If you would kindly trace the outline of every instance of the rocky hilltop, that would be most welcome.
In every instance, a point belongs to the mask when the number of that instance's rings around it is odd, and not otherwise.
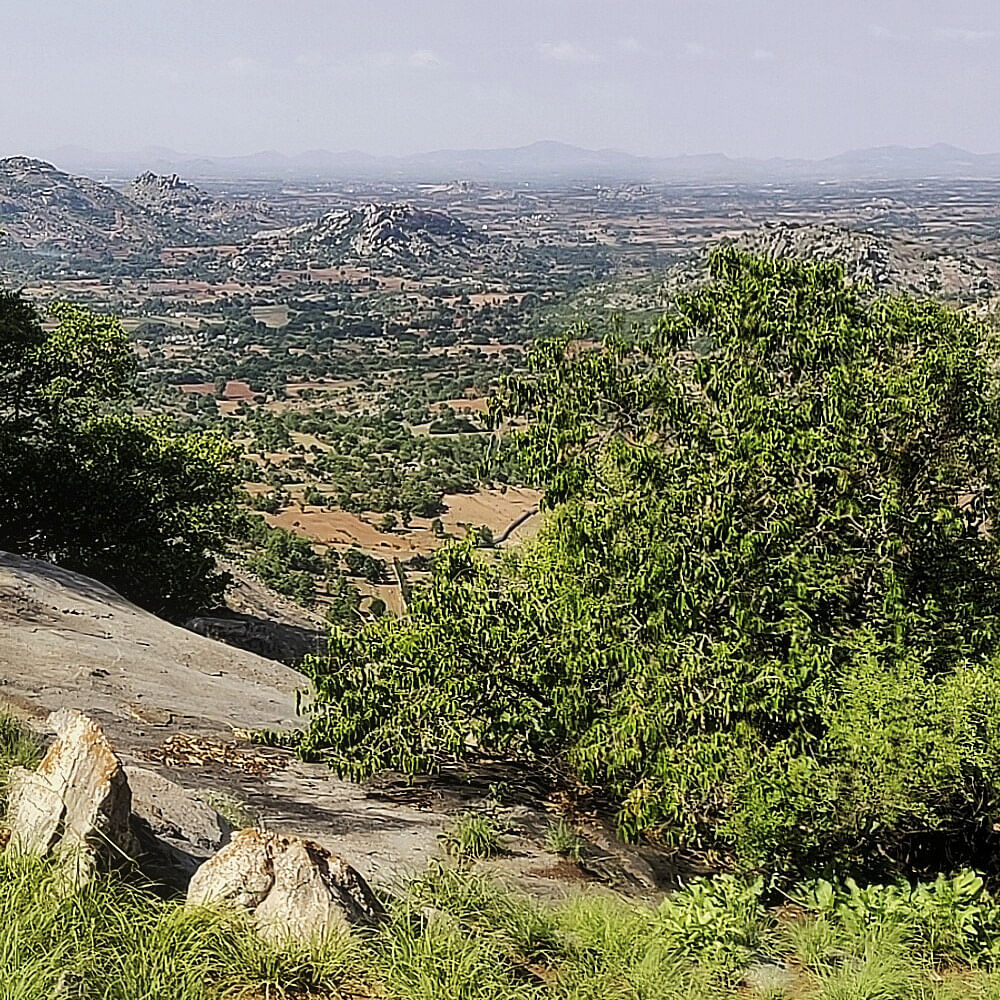
[[[479,254],[490,241],[487,236],[445,212],[420,209],[401,203],[371,204],[331,212],[312,222],[287,229],[259,232],[229,264],[236,271],[263,265],[295,267],[326,267],[374,258],[393,259],[410,262],[464,260]]]
[[[124,190],[124,194],[137,206],[160,220],[171,232],[198,240],[208,237],[242,237],[270,221],[270,215],[264,206],[256,202],[235,201],[215,197],[202,189],[183,180],[177,174],[163,175],[146,172],[136,177]]]
[[[165,235],[159,221],[124,194],[89,178],[69,175],[46,162],[25,157],[0,158],[0,227],[6,242],[30,249],[40,248],[73,250],[83,246],[95,250],[151,241]]]
[[[962,299],[968,301],[988,297],[1000,289],[1000,268],[993,262],[949,250],[937,250],[930,244],[909,238],[849,229],[829,224],[812,225],[806,224],[770,223],[737,237],[736,246],[772,257],[786,256],[839,260],[845,264],[848,279],[873,287],[876,291],[905,292],[921,295]]]
[[[213,202],[212,197],[199,188],[184,181],[176,174],[166,175],[158,175],[148,171],[136,177],[124,190],[125,195],[135,203],[154,212],[167,213],[211,206]]]

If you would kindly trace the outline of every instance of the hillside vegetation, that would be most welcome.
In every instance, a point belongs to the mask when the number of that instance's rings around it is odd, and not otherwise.
[[[854,997],[876,1000],[941,1000],[995,996],[1000,988],[1000,905],[977,875],[967,872],[919,884],[837,885],[821,880],[792,887],[783,908],[768,907],[765,879],[696,879],[655,906],[592,893],[546,905],[509,890],[470,869],[466,858],[453,865],[433,864],[398,888],[381,925],[313,942],[265,942],[254,931],[246,914],[231,910],[185,907],[115,875],[96,874],[87,884],[71,889],[57,864],[7,853],[0,855],[0,915],[5,927],[0,955],[0,995],[11,1000],[47,1000],[51,997],[114,1000],[221,1000],[381,998],[388,1000],[715,1000],[738,996],[832,1000]],[[40,756],[39,741],[8,716],[0,716],[0,777],[14,765],[35,766]]]
[[[528,375],[509,377],[492,411],[496,423],[529,422],[517,436],[520,460],[543,482],[549,514],[539,539],[495,563],[461,544],[438,555],[430,584],[414,593],[406,619],[383,619],[355,634],[335,631],[330,655],[311,664],[320,697],[302,750],[357,776],[388,766],[414,772],[485,754],[555,765],[614,798],[624,833],[714,850],[743,867],[787,874],[934,870],[984,859],[995,849],[1000,733],[997,548],[998,414],[993,343],[977,321],[927,300],[863,297],[838,264],[764,259],[729,248],[713,255],[711,284],[681,295],[652,330],[613,331],[597,351],[566,338],[536,345]]]
[[[20,295],[0,292],[0,538],[0,549],[52,560],[65,567],[95,576],[152,611],[176,615],[197,610],[217,599],[224,585],[212,557],[238,528],[233,449],[222,437],[211,433],[180,433],[168,420],[137,417],[120,405],[135,367],[134,353],[118,321],[63,303],[51,307],[51,323],[44,326],[36,309]]]

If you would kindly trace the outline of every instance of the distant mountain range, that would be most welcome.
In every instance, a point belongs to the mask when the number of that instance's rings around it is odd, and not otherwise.
[[[404,156],[374,156],[357,151],[337,152],[318,150],[292,155],[271,151],[242,156],[215,157],[193,156],[158,146],[128,153],[100,153],[74,146],[45,151],[42,156],[68,170],[111,178],[126,178],[147,170],[160,174],[178,173],[196,180],[270,179],[279,180],[387,180],[440,182],[455,179],[511,183],[550,180],[659,182],[742,182],[753,183],[831,180],[906,180],[926,178],[1000,179],[1000,154],[976,154],[945,144],[922,147],[887,146],[856,150],[820,160],[776,158],[770,159],[731,158],[721,154],[690,155],[661,158],[638,156],[615,150],[590,150],[557,142],[545,141],[515,148],[447,150]]]

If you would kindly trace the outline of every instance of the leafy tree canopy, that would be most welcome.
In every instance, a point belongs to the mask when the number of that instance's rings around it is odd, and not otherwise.
[[[846,283],[839,264],[765,260],[726,249],[713,255],[710,284],[682,295],[650,332],[612,333],[601,350],[586,350],[569,337],[536,346],[528,375],[508,381],[494,408],[497,421],[530,421],[519,440],[520,458],[543,482],[548,513],[539,538],[496,562],[460,543],[438,556],[430,585],[414,594],[407,619],[375,621],[356,636],[335,632],[331,657],[312,664],[321,696],[304,748],[355,774],[389,766],[413,771],[482,752],[561,762],[617,798],[624,831],[736,852],[743,864],[803,872],[828,865],[923,864],[930,855],[993,849],[1000,771],[1000,565],[997,558],[998,406],[989,340],[974,320],[926,300],[868,298]]]
[[[134,372],[134,355],[118,320],[62,303],[51,307],[52,324],[43,325],[34,307],[19,294],[0,294],[0,548],[53,560],[66,567],[93,575],[149,609],[178,616],[218,598],[223,585],[212,558],[236,523],[236,498],[231,445],[211,434],[179,435],[167,421],[142,419],[114,407]]]

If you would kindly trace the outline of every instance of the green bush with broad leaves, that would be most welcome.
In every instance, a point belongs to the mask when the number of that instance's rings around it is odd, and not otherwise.
[[[302,750],[356,776],[388,766],[414,772],[483,753],[561,765],[617,798],[623,832],[731,852],[747,867],[816,875],[835,870],[919,869],[978,859],[995,849],[1000,767],[1000,566],[993,526],[998,523],[998,402],[993,344],[975,319],[928,300],[873,297],[847,283],[839,264],[762,259],[727,248],[712,255],[710,283],[680,295],[653,329],[611,332],[599,350],[572,336],[535,345],[527,374],[507,380],[492,409],[497,426],[515,427],[519,459],[545,486],[546,521],[537,539],[497,559],[459,543],[438,554],[430,583],[415,590],[405,619],[382,619],[353,634],[335,631],[330,656],[311,663],[319,696]]]
[[[860,936],[875,925],[904,927],[910,940],[929,953],[995,968],[1000,958],[1000,909],[993,894],[986,889],[983,878],[975,872],[963,871],[953,876],[940,875],[932,882],[877,884],[861,887],[850,877],[842,885],[819,879],[796,892],[796,900],[810,913],[826,919],[855,936]]]

